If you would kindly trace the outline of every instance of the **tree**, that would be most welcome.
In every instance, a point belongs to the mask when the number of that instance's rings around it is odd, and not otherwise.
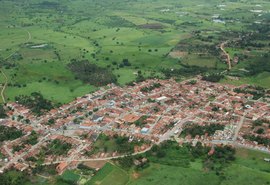
[[[7,116],[6,112],[3,105],[1,103],[0,106],[0,118],[6,118]]]

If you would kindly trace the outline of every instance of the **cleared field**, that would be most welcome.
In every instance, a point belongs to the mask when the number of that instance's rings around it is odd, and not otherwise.
[[[231,79],[227,78],[222,80],[221,82],[227,84],[239,85],[246,84],[258,85],[265,88],[270,88],[270,72],[264,72],[262,73],[254,76],[248,77],[240,77],[236,80]]]
[[[69,182],[77,182],[80,178],[81,177],[73,172],[73,171],[68,170],[64,172],[61,176],[62,179]]]
[[[214,185],[219,184],[219,180],[217,176],[215,174],[209,173],[205,173],[200,170],[196,170],[191,168],[186,168],[170,166],[154,164],[151,167],[138,174],[138,179],[134,179],[132,183],[129,184],[134,185],[142,185],[146,184],[153,185],[166,185],[164,184],[178,185],[179,183],[182,185],[195,185],[199,184],[204,185],[210,184],[208,185]]]
[[[88,185],[112,185],[110,184],[118,185],[127,184],[127,183],[129,180],[129,178],[125,171],[116,166],[109,163],[107,163],[98,173],[98,174],[93,177],[90,181],[85,184]]]

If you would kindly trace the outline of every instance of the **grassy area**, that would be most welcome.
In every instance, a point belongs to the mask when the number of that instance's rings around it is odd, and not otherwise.
[[[258,85],[265,88],[270,88],[270,72],[264,72],[257,75],[248,77],[239,77],[239,79],[232,79],[226,78],[221,81],[221,83],[237,85],[247,84]]]
[[[157,163],[151,163],[149,168],[137,171],[131,170],[128,173],[129,177],[121,170],[117,167],[109,163],[106,164],[87,184],[98,184],[107,185],[116,183],[120,185],[130,184],[131,185],[162,185],[164,184],[179,185],[177,184],[186,185],[208,184],[213,185],[225,185],[268,184],[270,183],[270,178],[269,163],[263,161],[264,156],[269,158],[269,154],[260,153],[260,152],[243,149],[237,149],[235,161],[223,170],[223,176],[218,176],[215,172],[207,171],[203,168],[201,160],[196,160],[190,163],[190,167],[185,167],[172,165],[168,165]],[[168,155],[166,159],[170,158]]]
[[[164,77],[160,69],[165,68],[173,69],[180,68],[179,60],[184,64],[223,70],[227,66],[219,59],[219,54],[215,49],[218,44],[228,39],[235,39],[239,34],[228,33],[228,29],[237,33],[258,31],[257,27],[253,23],[258,20],[258,14],[250,12],[254,7],[254,2],[250,0],[244,2],[218,1],[211,0],[202,2],[198,0],[177,2],[173,0],[164,1],[158,0],[128,1],[128,3],[118,0],[112,2],[107,0],[96,1],[92,0],[88,1],[78,0],[70,2],[64,1],[35,1],[31,0],[26,3],[22,1],[0,1],[0,26],[1,30],[0,37],[0,55],[1,67],[7,75],[11,85],[18,84],[23,87],[8,86],[5,95],[9,101],[13,101],[15,96],[22,94],[30,94],[34,89],[38,89],[45,97],[60,103],[70,102],[74,97],[83,95],[97,88],[84,84],[78,80],[74,79],[74,75],[68,70],[67,65],[74,58],[79,60],[86,59],[99,66],[108,68],[116,75],[119,84],[123,85],[135,79],[137,70],[141,70],[145,76],[155,76]],[[250,52],[235,45],[231,45],[226,48],[232,57],[236,55],[246,55],[235,68],[244,67],[251,61],[256,61],[256,57],[265,54],[269,49],[266,39],[256,38],[251,41],[266,44],[262,47],[249,46]],[[257,76],[243,79],[241,83],[255,83],[266,87],[269,83],[269,74],[262,73]],[[257,26],[263,26],[268,16],[269,5],[266,0],[260,0],[255,2],[263,12],[260,18],[262,24]],[[178,51],[186,53],[185,57],[170,57],[170,51]],[[123,59],[129,59],[131,66],[119,67]],[[213,16],[218,15],[220,20],[225,20],[226,24],[213,22]],[[31,47],[45,43],[46,47],[36,48]],[[0,82],[4,83],[4,79],[0,76]]]
[[[201,170],[196,169],[179,167],[163,165],[156,164],[152,164],[151,167],[148,168],[139,173],[137,179],[133,179],[131,185],[142,185],[146,184],[151,185],[159,185],[168,184],[175,185],[180,183],[182,185],[195,185],[199,184],[204,185],[208,185],[206,184],[212,185],[219,184],[220,181],[216,175],[212,173],[206,173]]]
[[[86,185],[107,185],[111,184],[118,185],[126,184],[128,182],[129,178],[125,171],[114,165],[110,163],[107,163],[91,180],[86,183]]]
[[[70,170],[68,170],[64,172],[61,176],[61,178],[65,181],[72,182],[76,182],[80,179],[80,175],[77,174]]]

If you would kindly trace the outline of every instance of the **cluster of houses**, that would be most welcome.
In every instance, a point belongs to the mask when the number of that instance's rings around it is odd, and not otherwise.
[[[252,121],[259,119],[270,120],[270,108],[268,94],[265,99],[253,100],[253,94],[234,92],[235,86],[208,82],[198,78],[184,81],[180,83],[173,80],[165,80],[151,79],[131,86],[121,87],[112,84],[94,93],[80,97],[73,101],[58,108],[53,109],[40,117],[33,115],[30,110],[16,103],[8,103],[9,111],[8,110],[9,119],[2,120],[0,124],[10,127],[14,126],[24,132],[25,136],[14,141],[7,141],[2,144],[0,150],[6,160],[1,162],[4,170],[6,165],[13,166],[18,166],[19,169],[25,169],[26,159],[37,156],[41,147],[46,147],[48,142],[57,139],[71,144],[72,147],[67,156],[46,156],[44,163],[47,164],[58,161],[62,164],[56,168],[59,170],[64,169],[73,161],[91,158],[114,157],[120,154],[116,151],[110,154],[106,153],[96,153],[89,156],[85,155],[86,151],[90,152],[93,148],[91,147],[101,132],[107,135],[116,135],[125,136],[130,138],[143,139],[154,143],[158,143],[179,134],[183,130],[185,126],[193,124],[202,125],[221,124],[225,126],[223,130],[218,130],[211,136],[206,133],[202,136],[196,136],[196,141],[203,141],[207,142],[216,141],[229,141],[238,142],[239,144],[254,147],[263,147],[264,150],[270,150],[269,146],[261,146],[257,143],[243,139],[243,134],[254,134],[250,128]],[[16,153],[12,153],[12,146],[30,135],[34,129],[39,135],[38,142],[34,147],[30,145]],[[136,152],[144,151],[150,145],[144,145],[141,147],[136,146]],[[270,138],[270,129],[266,129],[261,136]],[[187,136],[187,140],[191,137]]]

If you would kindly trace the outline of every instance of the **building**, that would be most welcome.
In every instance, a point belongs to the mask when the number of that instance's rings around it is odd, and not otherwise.
[[[68,167],[68,163],[64,162],[60,163],[56,168],[56,170],[59,175],[63,173],[67,168]]]

